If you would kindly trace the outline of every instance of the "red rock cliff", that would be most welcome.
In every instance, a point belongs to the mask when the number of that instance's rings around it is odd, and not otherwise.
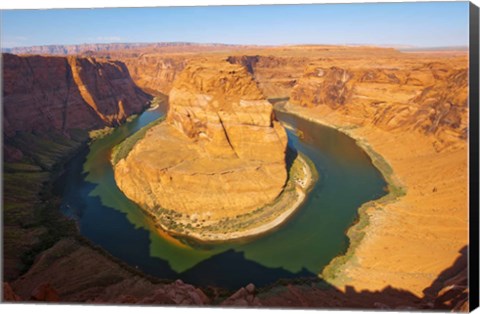
[[[126,67],[123,63],[114,61],[98,61],[92,58],[28,56],[18,56],[10,54],[3,54],[3,75],[4,79],[3,94],[3,126],[4,134],[8,137],[14,136],[17,131],[37,132],[58,131],[67,134],[70,129],[92,129],[116,125],[124,121],[127,116],[139,112],[144,108],[150,97],[134,84]]]

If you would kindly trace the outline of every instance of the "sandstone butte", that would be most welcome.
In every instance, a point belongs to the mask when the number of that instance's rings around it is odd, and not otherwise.
[[[226,62],[203,62],[190,62],[176,79],[169,95],[169,109],[166,121],[150,129],[146,134],[133,148],[125,159],[121,159],[115,166],[115,180],[125,195],[155,216],[164,211],[172,211],[188,218],[191,223],[221,221],[250,213],[271,203],[282,193],[287,180],[286,157],[287,139],[285,130],[275,118],[272,106],[264,97],[253,79],[243,66]],[[183,219],[175,215],[177,223]]]

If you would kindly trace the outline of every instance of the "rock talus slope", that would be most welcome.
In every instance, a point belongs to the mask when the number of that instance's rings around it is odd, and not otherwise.
[[[170,106],[166,121],[148,131],[145,137],[137,143],[127,157],[119,161],[115,168],[115,179],[121,190],[131,199],[142,206],[154,211],[160,208],[171,210],[199,219],[213,220],[248,213],[272,202],[281,193],[287,178],[285,158],[287,139],[285,129],[275,120],[271,104],[265,99],[252,78],[244,67],[226,62],[192,62],[178,76],[170,93]]]

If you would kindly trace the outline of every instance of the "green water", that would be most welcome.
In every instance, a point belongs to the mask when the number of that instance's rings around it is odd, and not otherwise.
[[[57,184],[57,190],[63,197],[62,209],[65,214],[76,219],[82,234],[117,257],[147,273],[163,278],[181,279],[199,285],[217,285],[233,289],[251,282],[259,286],[271,283],[278,279],[315,276],[336,256],[344,252],[349,247],[345,231],[354,221],[361,204],[384,195],[386,183],[363,150],[359,148],[351,138],[333,129],[321,126],[284,113],[277,113],[278,118],[303,132],[304,136],[301,140],[292,132],[288,130],[289,146],[307,155],[316,165],[320,178],[301,207],[289,221],[270,233],[257,238],[233,243],[213,245],[184,244],[154,229],[150,220],[136,205],[127,199],[115,184],[110,158],[112,148],[140,128],[163,115],[164,107],[153,111],[147,111],[135,120],[116,129],[112,134],[91,143],[89,150],[79,155],[68,164],[64,175]]]

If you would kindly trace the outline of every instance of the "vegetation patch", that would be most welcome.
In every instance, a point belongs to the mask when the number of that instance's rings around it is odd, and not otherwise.
[[[370,208],[381,209],[386,205],[395,201],[406,194],[407,190],[405,186],[395,176],[392,168],[388,162],[368,144],[363,141],[357,141],[357,144],[364,149],[371,159],[373,164],[381,173],[387,184],[388,193],[379,199],[368,202],[362,205],[358,211],[358,218],[348,230],[347,235],[349,239],[349,245],[347,250],[344,254],[333,259],[324,269],[321,276],[326,280],[331,282],[349,279],[342,274],[344,265],[354,257],[355,252],[365,235],[365,230],[370,223],[370,217],[367,211]]]
[[[150,102],[150,108],[156,108],[161,105],[164,104],[166,104],[168,100],[168,95],[162,94],[155,96]]]
[[[48,132],[40,134],[25,132],[18,132],[13,138],[6,140],[5,144],[16,148],[23,152],[24,157],[22,161],[23,167],[30,167],[34,166],[42,168],[44,170],[53,170],[54,166],[61,162],[65,156],[69,156],[75,152],[79,148],[80,144],[88,139],[88,133],[81,134],[77,132],[70,138],[55,132]],[[9,169],[19,167],[18,163],[9,166]]]
[[[148,124],[123,141],[119,144],[114,147],[112,151],[111,162],[114,167],[121,159],[126,158],[132,149],[138,141],[144,138],[148,130],[158,124],[164,121],[165,117],[162,117]]]
[[[113,129],[115,128],[106,126],[105,128],[94,130],[89,131],[89,138],[93,140],[102,138],[110,134],[115,130]]]

